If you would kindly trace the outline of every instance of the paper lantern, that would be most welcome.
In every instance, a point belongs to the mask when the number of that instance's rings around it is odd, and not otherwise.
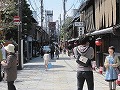
[[[120,86],[120,74],[118,74],[118,79],[116,80],[116,84]]]
[[[100,66],[99,69],[99,73],[102,74],[103,72],[103,67]]]
[[[101,46],[102,45],[102,41],[100,40],[96,40],[95,43],[97,46]]]

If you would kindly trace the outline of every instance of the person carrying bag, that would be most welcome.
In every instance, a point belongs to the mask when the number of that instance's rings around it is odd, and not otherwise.
[[[93,48],[89,46],[89,37],[86,37],[82,39],[79,46],[77,48],[78,55],[77,56],[76,62],[78,63],[77,74],[77,90],[83,90],[83,86],[86,79],[86,81],[88,86],[88,90],[94,90],[94,81],[92,68],[91,63],[91,61],[94,57],[94,49]]]
[[[78,63],[83,66],[86,67],[91,66],[91,60],[85,56],[87,53],[85,53],[87,50],[85,50],[85,52],[84,53],[86,54],[82,55],[80,54],[82,53],[79,49],[78,47],[77,49],[78,53],[78,57],[77,62]],[[85,48],[88,49],[90,48],[88,47]]]

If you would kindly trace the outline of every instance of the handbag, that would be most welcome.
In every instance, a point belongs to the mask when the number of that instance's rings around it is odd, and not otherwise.
[[[82,56],[78,55],[78,57],[76,61],[77,63],[85,67],[92,66],[91,64],[91,60],[87,58],[84,56]]]
[[[78,56],[76,62],[81,65],[85,67],[92,66],[91,64],[91,60],[88,58],[80,54],[80,51],[77,47],[77,52]],[[89,48],[89,47],[88,46],[88,48]]]
[[[83,63],[86,64],[88,60],[89,59],[84,56],[80,56],[79,60]]]
[[[52,65],[49,61],[48,65],[48,69],[52,68]]]

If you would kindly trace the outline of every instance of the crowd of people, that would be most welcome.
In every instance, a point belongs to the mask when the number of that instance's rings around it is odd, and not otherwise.
[[[94,90],[94,78],[92,62],[93,59],[95,54],[94,52],[94,48],[90,46],[90,41],[89,37],[83,37],[79,42],[79,43],[75,41],[74,44],[74,46],[70,45],[69,44],[67,48],[68,52],[68,56],[72,55],[69,53],[73,53],[75,59],[78,67],[77,68],[77,90],[83,90],[83,88],[85,80],[86,80],[88,86],[88,90]],[[0,44],[0,60],[1,64],[0,64],[4,71],[4,80],[8,81],[7,82],[8,88],[8,90],[16,90],[14,83],[17,77],[17,57],[15,53],[15,46],[12,44],[8,44],[8,45],[4,47],[4,46],[1,42]],[[118,78],[118,74],[116,70],[117,67],[120,66],[120,61],[118,57],[115,53],[115,49],[114,46],[111,46],[108,48],[108,52],[109,54],[105,59],[104,65],[106,69],[105,74],[105,81],[109,82],[109,89],[112,90],[116,90],[116,81]],[[54,59],[56,55],[57,60],[58,58],[59,60],[59,56],[61,49],[60,51],[60,46],[57,44],[51,44],[50,48],[51,50],[50,52],[46,51],[44,52],[43,57],[45,65],[45,69],[46,71],[48,70],[48,66],[50,59]],[[0,75],[1,81],[2,79]]]
[[[76,90],[83,90],[83,86],[86,79],[86,81],[88,86],[88,90],[94,90],[94,80],[93,69],[95,66],[95,65],[93,66],[93,63],[92,63],[94,59],[93,59],[95,54],[94,52],[94,48],[90,46],[90,39],[89,37],[85,37],[83,38],[78,42],[79,41],[74,41],[74,44],[68,44],[66,51],[68,51],[68,56],[69,56],[73,55],[75,59],[77,64],[78,64],[77,73],[77,85],[78,89]],[[114,54],[115,50],[114,46],[110,46],[108,49],[108,52],[109,54],[105,59],[104,65],[106,69],[105,74],[105,81],[109,82],[109,89],[112,90],[116,90],[116,81],[118,78],[118,74],[120,73],[117,73],[116,69],[119,65],[120,67],[120,61],[117,55]],[[56,56],[58,59],[59,57],[59,55],[60,49],[58,45],[52,46],[51,47],[51,59],[55,58],[54,57],[54,51]],[[47,53],[45,53],[44,56],[45,63],[45,67],[47,70],[48,63],[50,59],[50,55],[49,58],[47,58],[49,54]],[[46,59],[48,59],[47,61],[46,63]],[[64,48],[63,51],[64,53]]]
[[[43,54],[44,52],[43,56],[45,67],[46,72],[48,70],[48,66],[50,59],[54,59],[55,56],[58,60],[59,59],[60,49],[59,45],[57,44],[51,44],[50,48],[50,52],[48,51],[43,51],[45,52],[42,51]]]
[[[80,42],[79,40],[79,43],[75,41],[74,44],[68,44],[68,56],[70,56],[72,52],[72,55],[74,55],[74,59],[75,58],[78,65],[77,72],[77,90],[83,90],[83,86],[86,79],[86,81],[88,86],[88,90],[94,90],[94,80],[93,69],[95,65],[93,67],[93,61],[94,55],[94,51],[93,47],[90,46],[90,38],[88,37],[84,37],[86,38],[82,38]],[[109,82],[109,90],[116,90],[116,81],[118,78],[118,74],[120,74],[120,69],[118,72],[118,68],[120,65],[120,61],[118,57],[115,53],[115,48],[114,46],[111,46],[108,48],[108,52],[109,54],[110,55],[106,56],[105,60],[104,65],[106,69],[105,74],[105,81]]]

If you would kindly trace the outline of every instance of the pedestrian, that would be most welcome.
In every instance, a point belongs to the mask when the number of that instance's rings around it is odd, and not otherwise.
[[[78,47],[76,40],[74,43],[73,54],[75,59],[77,59],[77,54],[78,56],[77,51],[77,45]]]
[[[0,72],[1,72],[0,76],[0,80],[1,82],[4,76],[4,68],[2,68],[1,63],[1,61],[6,60],[6,53],[3,43],[0,43]]]
[[[106,56],[104,65],[106,69],[105,77],[105,81],[108,81],[109,83],[109,89],[112,90],[116,90],[116,81],[118,77],[117,73],[115,69],[116,68],[120,65],[120,62],[117,55],[115,55],[115,50],[114,46],[110,46],[108,49],[108,51],[109,55],[107,56]]]
[[[2,81],[2,74],[1,76],[2,73],[1,62],[3,59],[2,50],[2,46],[0,42],[0,81]]]
[[[50,58],[49,52],[46,51],[43,57],[45,66],[45,70],[47,71],[48,67],[48,65]]]
[[[72,52],[72,47],[73,45],[69,43],[67,47],[68,49],[68,56],[70,56]]]
[[[89,37],[86,37],[82,39],[81,40],[80,44],[77,49],[78,55],[76,62],[78,63],[77,76],[77,90],[83,90],[83,86],[85,81],[86,80],[88,88],[88,90],[94,90],[94,80],[92,68],[91,63],[91,61],[94,57],[94,49],[93,48],[89,46]],[[87,60],[86,63],[81,62],[84,61],[86,60],[86,59],[87,57]],[[82,59],[82,61],[81,60],[80,61],[81,57],[86,57]]]
[[[7,57],[6,60],[5,60],[1,62],[2,66],[4,69],[4,78],[7,82],[8,88],[8,90],[16,90],[16,88],[14,84],[14,82],[17,78],[17,56],[15,54],[15,49],[14,51],[15,47],[13,44],[8,44],[8,45],[4,47],[7,53]]]
[[[6,53],[3,43],[1,43],[2,47],[1,49],[2,51],[2,57],[4,61],[6,58]]]
[[[60,46],[60,53],[62,53],[62,46]]]
[[[56,45],[55,50],[55,54],[57,58],[58,60],[59,58],[59,47],[60,46]]]
[[[44,52],[43,53],[43,48],[41,46],[41,58],[43,58]]]
[[[55,48],[53,44],[52,43],[50,48],[51,50],[51,59],[55,58],[54,57]]]

